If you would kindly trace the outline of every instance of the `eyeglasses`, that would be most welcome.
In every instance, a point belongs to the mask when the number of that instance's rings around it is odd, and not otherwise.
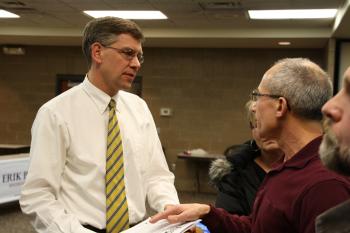
[[[264,96],[267,97],[271,98],[276,99],[283,97],[285,100],[287,104],[287,107],[290,112],[291,108],[287,99],[283,96],[279,95],[267,94],[261,93],[256,89],[252,91],[250,95],[250,99],[255,102],[257,101],[258,97]]]
[[[121,49],[109,46],[103,46],[103,47],[112,49],[120,53],[126,60],[130,61],[136,57],[141,65],[144,61],[144,57],[142,53],[138,53],[134,50],[130,48],[123,48]]]
[[[265,96],[265,97],[269,97],[275,99],[282,97],[284,96],[269,94],[265,94],[261,93],[256,89],[252,91],[250,95],[250,99],[253,101],[257,101],[258,97]]]

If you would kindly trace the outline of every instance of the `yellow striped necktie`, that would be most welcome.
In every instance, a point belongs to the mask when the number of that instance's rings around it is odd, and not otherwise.
[[[118,121],[116,114],[115,109],[116,104],[114,99],[111,99],[109,106],[109,114],[108,131],[107,144],[106,167],[106,233],[118,233],[124,230],[129,228],[129,222],[128,207],[125,192],[124,173],[123,156],[123,152],[122,143]]]

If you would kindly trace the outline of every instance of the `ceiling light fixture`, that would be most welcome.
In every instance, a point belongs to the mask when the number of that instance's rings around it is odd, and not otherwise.
[[[287,41],[281,41],[277,43],[282,46],[286,46],[291,45],[291,42]]]
[[[332,18],[336,17],[337,9],[301,9],[297,10],[296,9],[292,10],[248,10],[248,12],[250,19],[313,19],[328,18]]]
[[[0,18],[19,18],[20,16],[5,10],[1,9],[0,10]]]
[[[167,19],[167,16],[162,13],[163,12],[157,11],[84,11],[84,13],[94,18],[97,18],[109,16],[117,17],[127,19],[143,20],[162,19]]]

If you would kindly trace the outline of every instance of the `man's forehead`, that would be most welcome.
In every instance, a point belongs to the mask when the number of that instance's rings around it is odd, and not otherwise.
[[[350,67],[348,67],[345,73],[344,78],[344,84],[346,85],[350,85]]]
[[[271,70],[268,70],[263,76],[260,82],[259,87],[263,87],[266,86],[267,83],[271,82],[271,79],[273,75],[272,74]]]
[[[261,89],[264,90],[268,83],[273,82],[273,78],[276,73],[277,72],[278,72],[281,65],[282,64],[276,64],[273,66],[265,72],[258,86],[258,89],[261,90]]]
[[[350,93],[350,67],[348,67],[344,73],[342,83],[342,88],[346,93]]]

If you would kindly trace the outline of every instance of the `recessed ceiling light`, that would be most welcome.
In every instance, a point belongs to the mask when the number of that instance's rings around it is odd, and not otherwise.
[[[300,9],[298,10],[248,10],[249,17],[252,19],[308,19],[327,18],[332,18],[336,17],[337,9]]]
[[[17,15],[8,11],[0,9],[0,18],[18,18],[21,17]]]
[[[291,45],[291,42],[287,41],[281,41],[279,42],[278,43],[278,44],[284,46]]]
[[[144,20],[159,19],[167,19],[167,16],[162,13],[163,12],[157,11],[84,11],[84,13],[94,18],[97,18],[109,16],[117,17],[127,19],[140,19]]]

